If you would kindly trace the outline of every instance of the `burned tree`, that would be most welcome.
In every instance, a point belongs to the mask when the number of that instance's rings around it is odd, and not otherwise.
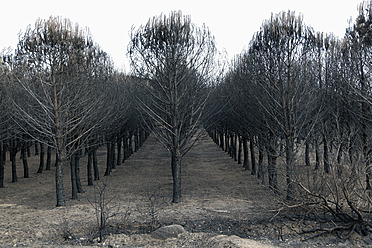
[[[162,14],[149,20],[146,24],[131,32],[131,41],[128,47],[128,51],[134,74],[140,79],[137,85],[145,95],[137,97],[138,105],[146,117],[147,123],[160,142],[167,148],[171,155],[171,163],[173,179],[173,202],[177,203],[181,201],[181,160],[195,142],[194,138],[200,134],[200,120],[208,95],[208,90],[206,86],[211,75],[213,61],[216,49],[213,37],[204,25],[201,29],[192,23],[189,16],[183,16],[181,12],[172,12],[168,17]]]
[[[99,105],[104,97],[103,90],[105,79],[111,64],[107,55],[94,44],[88,32],[80,29],[76,24],[75,28],[69,20],[51,17],[47,20],[38,20],[33,28],[29,27],[20,38],[15,55],[16,84],[18,92],[18,97],[22,96],[23,104],[14,102],[17,113],[18,123],[31,137],[40,142],[51,145],[57,152],[58,160],[56,164],[56,186],[57,206],[65,205],[63,181],[63,169],[72,155],[80,149],[88,135],[100,122],[105,115],[99,112]]]

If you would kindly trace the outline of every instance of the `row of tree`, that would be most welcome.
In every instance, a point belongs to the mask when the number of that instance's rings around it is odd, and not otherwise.
[[[168,150],[171,156],[171,166],[173,178],[173,202],[177,203],[181,201],[181,159],[190,149],[202,132],[201,121],[210,90],[208,86],[211,81],[216,50],[213,37],[205,26],[200,28],[193,24],[189,16],[183,16],[181,12],[172,12],[169,16],[161,15],[149,20],[147,24],[132,31],[128,52],[133,70],[132,76],[128,76],[118,72],[114,69],[110,58],[92,40],[88,31],[72,25],[69,20],[52,17],[48,20],[38,20],[33,28],[29,27],[21,37],[14,54],[4,56],[1,69],[0,140],[3,156],[9,151],[12,162],[13,182],[17,181],[15,159],[17,152],[21,150],[25,171],[28,171],[26,154],[32,141],[41,144],[40,173],[43,167],[44,145],[48,147],[47,161],[50,161],[51,149],[56,151],[56,190],[57,206],[63,206],[65,202],[63,182],[63,170],[68,164],[71,168],[72,198],[77,198],[77,192],[81,192],[79,160],[84,153],[88,153],[88,185],[93,184],[92,165],[94,169],[94,178],[98,179],[95,151],[105,142],[107,146],[107,167],[105,175],[108,175],[115,166],[115,153],[119,164],[122,148],[125,152],[124,159],[129,154],[133,143],[136,151],[151,131]],[[0,183],[4,181],[4,160],[0,161]]]
[[[109,175],[116,164],[121,162],[121,150],[124,150],[124,160],[133,152],[132,142],[137,150],[148,135],[143,129],[142,124],[129,92],[131,78],[115,71],[109,56],[94,43],[88,30],[84,30],[72,24],[69,20],[56,17],[52,17],[47,20],[38,20],[34,27],[29,27],[21,37],[14,54],[4,55],[2,59],[0,87],[1,100],[0,107],[0,155],[0,186],[3,187],[5,154],[9,151],[12,168],[12,181],[17,182],[16,165],[16,153],[21,150],[24,168],[24,176],[28,178],[28,168],[26,152],[32,142],[40,143],[40,166],[38,172],[42,172],[44,160],[44,147],[48,147],[46,168],[50,170],[50,156],[52,148],[56,153],[56,192],[57,206],[64,206],[65,198],[63,179],[63,170],[69,165],[71,169],[72,198],[77,199],[77,192],[82,192],[79,173],[79,160],[84,154],[88,154],[88,186],[93,184],[92,168],[94,167],[94,179],[99,179],[96,156],[96,152],[99,146],[106,143],[108,154],[107,167],[105,175]],[[115,159],[115,150],[117,146],[117,156]]]
[[[332,175],[335,170],[339,179],[353,174],[353,182],[360,182],[364,189],[370,189],[371,163],[370,109],[371,105],[370,83],[371,33],[371,4],[363,3],[354,25],[349,27],[343,39],[317,32],[303,23],[303,18],[290,11],[271,16],[254,36],[247,50],[234,58],[222,80],[215,76],[223,73],[216,62],[216,51],[214,38],[205,26],[199,27],[192,23],[189,16],[183,16],[181,12],[172,12],[169,16],[161,15],[148,20],[147,24],[132,30],[128,53],[133,70],[131,78],[115,71],[109,57],[92,40],[88,31],[72,25],[70,21],[52,17],[47,21],[38,20],[34,28],[28,28],[20,40],[14,55],[4,56],[1,70],[0,137],[13,158],[17,151],[30,141],[37,141],[55,149],[58,157],[56,165],[56,190],[58,207],[64,204],[62,176],[64,167],[70,163],[73,188],[77,188],[78,161],[84,147],[91,155],[104,141],[111,157],[107,162],[107,175],[112,170],[116,146],[120,157],[122,137],[130,145],[134,133],[142,134],[144,127],[152,131],[170,153],[173,178],[173,203],[181,201],[181,160],[202,133],[201,125],[205,127],[216,142],[238,160],[244,155],[243,165],[263,181],[267,180],[270,187],[278,194],[284,188],[287,200],[294,200],[303,195],[301,190],[309,190],[310,185],[304,186],[301,164]],[[278,174],[284,172],[284,187],[278,179]],[[323,185],[330,177],[324,176]],[[0,178],[4,173],[0,165]]]
[[[216,87],[208,105],[212,108],[216,106],[222,108],[209,123],[208,132],[218,145],[235,157],[244,156],[244,166],[269,186],[275,192],[285,195],[287,200],[303,200],[310,196],[317,198],[312,200],[311,204],[324,200],[326,208],[332,205],[332,215],[345,217],[349,221],[359,220],[362,212],[369,212],[366,208],[371,202],[368,192],[371,188],[371,130],[372,126],[371,117],[372,14],[372,2],[365,2],[360,5],[359,14],[353,25],[346,29],[345,36],[340,39],[332,35],[314,31],[311,27],[304,24],[302,16],[290,11],[274,15],[263,23],[260,29],[254,36],[247,50],[235,57],[231,64],[223,82]],[[349,219],[340,213],[342,205],[349,206],[351,214]],[[311,175],[322,175],[316,181],[314,176],[304,175],[312,167]],[[278,179],[280,174],[284,174],[282,182]],[[247,149],[249,141],[252,149]],[[247,156],[251,150],[251,158]],[[313,181],[306,184],[306,180]]]

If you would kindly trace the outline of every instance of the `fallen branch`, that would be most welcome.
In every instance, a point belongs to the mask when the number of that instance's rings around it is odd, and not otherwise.
[[[351,200],[345,187],[342,188],[344,198],[351,213],[348,213],[341,207],[339,203],[331,202],[323,196],[312,192],[305,187],[300,183],[299,184],[300,187],[311,196],[321,199],[321,202],[319,202],[319,206],[323,208],[331,214],[335,218],[335,222],[331,220],[334,225],[336,221],[339,224],[334,227],[329,229],[321,228],[303,231],[299,234],[317,233],[302,240],[304,241],[315,238],[321,236],[325,234],[334,234],[338,237],[342,239],[348,239],[354,231],[360,235],[367,236],[371,231],[372,225],[367,221],[363,217],[360,211],[358,211]],[[348,234],[344,235],[345,231]]]

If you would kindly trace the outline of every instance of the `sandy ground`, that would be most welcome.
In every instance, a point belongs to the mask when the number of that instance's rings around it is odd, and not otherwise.
[[[302,243],[297,239],[289,240],[279,236],[282,231],[281,224],[269,222],[274,213],[269,210],[276,209],[276,200],[272,193],[259,184],[257,180],[224,153],[206,136],[184,157],[182,167],[182,184],[183,196],[182,203],[171,204],[172,182],[169,154],[151,135],[143,147],[129,159],[115,169],[109,177],[103,177],[105,166],[105,149],[99,150],[99,163],[102,179],[93,186],[87,187],[86,172],[86,157],[81,160],[81,177],[85,192],[79,195],[79,200],[67,200],[67,207],[55,208],[55,191],[54,170],[36,174],[38,163],[37,156],[30,158],[30,179],[21,178],[22,168],[20,160],[18,170],[19,182],[10,184],[10,162],[6,164],[5,188],[0,189],[0,247],[61,247],[84,246],[127,247],[271,247],[275,246],[288,247],[319,247],[319,243]],[[102,182],[107,183],[106,197],[109,214],[116,215],[108,219],[106,231],[118,233],[107,235],[103,243],[98,243],[96,236],[96,218],[94,204],[94,196]],[[172,224],[180,224],[187,230],[176,238],[161,240],[153,238],[149,233],[159,227]],[[70,193],[69,169],[65,168],[65,184],[66,198],[69,199]],[[344,247],[348,247],[346,242]]]

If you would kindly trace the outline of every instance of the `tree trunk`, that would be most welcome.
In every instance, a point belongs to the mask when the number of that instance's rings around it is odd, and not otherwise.
[[[64,164],[66,160],[64,158],[64,154],[62,154],[58,155],[58,151],[57,150],[56,161],[56,170],[55,174],[56,182],[56,198],[57,202],[56,207],[65,206],[64,186],[63,183],[63,170]]]
[[[146,132],[143,130],[142,129],[140,133],[141,135],[141,139],[139,140],[141,140],[140,144],[140,148],[141,148],[146,140]]]
[[[27,142],[24,142],[22,143],[21,154],[23,164],[24,174],[24,178],[29,178],[29,171],[27,157]]]
[[[256,167],[255,153],[254,148],[253,138],[251,136],[250,141],[250,147],[251,163],[251,168],[252,166],[251,173],[253,175],[255,175],[257,170]]]
[[[227,128],[226,127],[225,134],[225,146],[224,144],[225,148],[225,152],[227,152],[228,154],[229,150],[229,137]]]
[[[129,155],[132,155],[134,153],[133,148],[133,136],[131,133],[129,136]]]
[[[340,164],[341,164],[342,155],[343,151],[343,144],[341,143],[338,150],[337,157],[337,163]]]
[[[17,177],[16,164],[16,157],[17,149],[13,147],[9,148],[11,164],[12,168],[12,183],[16,182],[18,181]]]
[[[290,201],[294,200],[294,186],[293,182],[294,164],[294,142],[292,137],[286,137],[286,179],[287,193],[286,198],[289,202]]]
[[[349,160],[350,164],[353,165],[354,165],[354,151],[352,146],[350,146],[348,150]]]
[[[45,154],[44,145],[43,143],[40,143],[40,160],[39,167],[37,173],[41,173],[43,172],[44,164],[44,158]]]
[[[234,161],[237,161],[237,135],[234,134],[232,137],[233,144],[232,148],[233,146],[232,153],[233,151],[232,155],[232,159],[233,157]]]
[[[112,167],[111,162],[112,162],[111,155],[111,149],[112,147],[110,143],[108,141],[106,145],[107,150],[106,159],[106,170],[104,176],[106,176],[110,175],[111,171],[112,171]]]
[[[315,140],[315,170],[318,170],[320,167],[320,150],[318,140]]]
[[[324,152],[323,156],[324,162],[324,170],[326,173],[330,173],[330,167],[328,151],[329,151],[327,139],[325,135],[323,137],[323,144]]]
[[[51,170],[51,164],[52,148],[49,146],[47,146],[47,155],[46,166],[46,170]]]
[[[118,135],[117,140],[117,157],[116,162],[117,160],[117,165],[120,165],[121,161],[121,155],[122,143],[122,139],[121,135]]]
[[[35,154],[33,155],[39,155],[38,143],[36,140],[34,143],[35,150]]]
[[[269,148],[267,153],[268,159],[268,175],[269,187],[275,192],[273,193],[278,193],[277,173],[276,163],[277,161],[277,151],[275,147],[275,138],[271,137],[269,137]]]
[[[268,175],[269,187],[275,192],[273,193],[278,193],[277,176],[276,162],[277,158],[275,155],[270,155],[268,152]]]
[[[310,161],[310,145],[308,141],[306,141],[305,144],[305,165],[309,167],[311,166]]]
[[[97,149],[94,149],[93,154],[92,153],[93,159],[92,157],[93,161],[94,175],[94,180],[96,181],[100,179],[99,172],[98,164],[97,159]]]
[[[248,146],[248,142],[246,138],[243,136],[242,140],[243,146],[243,168],[244,166],[245,170],[249,170],[250,169],[249,160]]]
[[[92,186],[93,184],[92,166],[92,161],[93,155],[91,151],[88,152],[87,170],[88,186]]]
[[[75,157],[76,156],[72,155],[70,161],[70,165],[71,171],[70,169],[71,177],[71,182],[72,198],[70,199],[78,199],[77,192],[77,188],[76,171]]]
[[[4,144],[6,143],[4,141],[3,144],[2,157],[4,164],[6,160],[6,152],[9,150],[8,145]]]
[[[115,159],[116,157],[115,150],[116,152],[115,145],[116,145],[114,141],[111,144],[111,149],[110,153],[111,152],[110,156],[111,162],[111,167],[112,169],[116,169],[116,163]]]
[[[79,150],[75,152],[75,162],[76,178],[77,191],[78,193],[82,193],[84,192],[82,186],[80,176],[80,158],[82,153],[81,150]]]
[[[128,140],[127,137],[127,133],[126,131],[123,137],[123,158],[122,163],[124,163],[126,159],[130,158],[129,157],[128,154],[129,156]]]
[[[135,146],[134,151],[137,152],[139,148],[139,143],[138,130],[136,130],[134,136],[134,140]]]
[[[173,198],[172,202],[175,203],[179,203],[181,200],[181,157],[178,153],[180,153],[176,151],[175,154],[172,154],[172,164],[173,184]]]
[[[258,148],[259,153],[258,154],[258,173],[257,177],[259,180],[260,178],[263,185],[265,183],[264,174],[264,170],[263,166],[264,166],[263,162],[264,156],[264,150],[262,142],[262,137],[259,137]]]
[[[233,151],[234,153],[233,149],[234,151],[234,136],[232,135],[230,135],[229,139],[230,145],[229,143],[229,148],[228,153],[231,158],[234,158]]]
[[[3,155],[3,144],[0,140],[0,188],[3,188],[4,186],[4,173],[5,175],[4,167],[4,163],[5,163]]]
[[[220,134],[219,133],[220,143],[220,147],[223,151],[224,149],[224,133],[222,130]]]
[[[242,139],[239,135],[238,140],[238,155],[237,160],[238,164],[242,164],[241,160],[242,154]]]

